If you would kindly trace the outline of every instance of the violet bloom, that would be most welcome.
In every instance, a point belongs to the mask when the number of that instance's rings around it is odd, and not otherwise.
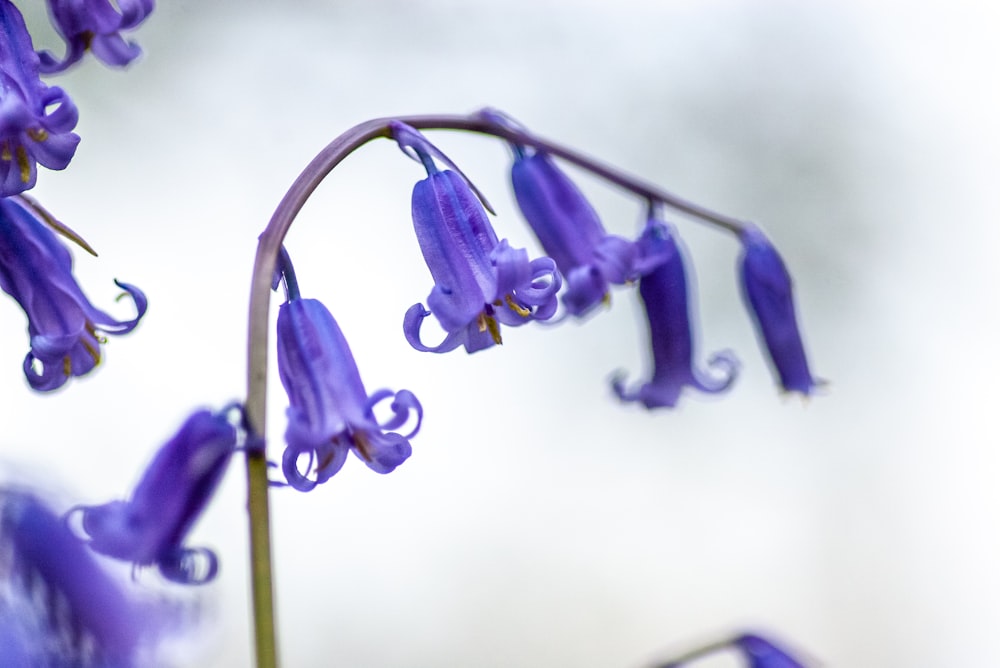
[[[137,653],[166,618],[163,613],[129,597],[99,565],[85,547],[69,530],[63,520],[32,495],[21,492],[6,492],[2,499],[3,508],[0,514],[0,535],[12,578],[8,591],[18,604],[15,608],[20,618],[17,645],[18,650],[32,657],[35,666],[111,666],[116,668],[137,665]]]
[[[809,395],[823,381],[817,381],[810,373],[802,340],[797,325],[793,300],[791,279],[782,259],[774,247],[758,228],[750,226],[740,234],[744,252],[740,262],[740,275],[744,297],[755,319],[758,331],[765,345],[785,391]]]
[[[385,474],[402,464],[411,454],[410,439],[418,432],[422,418],[422,407],[412,392],[381,390],[369,396],[366,392],[348,343],[330,312],[318,300],[293,298],[279,308],[277,324],[277,354],[279,375],[289,398],[288,423],[282,469],[290,485],[301,491],[309,491],[338,472],[345,462],[348,451],[352,451],[374,471]],[[380,425],[372,411],[379,402],[391,398],[392,416]],[[305,454],[316,477],[311,479],[299,471],[299,457]],[[401,427],[410,419],[411,411],[416,413],[416,424],[406,436],[390,431]]]
[[[733,644],[741,649],[748,662],[748,668],[804,668],[804,664],[795,659],[785,651],[777,647],[773,642],[753,634],[743,634],[734,640]]]
[[[88,49],[104,64],[115,67],[125,67],[141,54],[141,49],[133,42],[126,41],[120,33],[137,27],[153,10],[154,0],[116,0],[115,4],[108,0],[48,0],[49,14],[54,27],[66,43],[66,55],[60,60],[48,52],[39,52],[42,72],[49,74],[63,71],[80,60]]]
[[[120,335],[132,331],[146,312],[147,302],[143,293],[132,285],[115,281],[132,298],[137,310],[135,318],[119,321],[93,306],[84,295],[72,273],[72,258],[67,248],[57,239],[50,226],[67,231],[32,200],[18,196],[0,200],[0,287],[17,300],[27,316],[31,348],[24,361],[23,368],[30,386],[37,391],[50,391],[59,388],[72,376],[81,376],[91,371],[101,360],[101,346],[106,340],[102,334]]]
[[[672,227],[651,217],[638,242],[641,260],[646,272],[639,281],[639,290],[648,318],[654,369],[652,379],[634,390],[626,390],[621,374],[612,381],[614,392],[624,401],[640,401],[648,408],[675,406],[683,389],[689,386],[708,393],[719,393],[729,388],[737,375],[739,363],[729,351],[714,353],[708,364],[721,370],[719,377],[711,377],[696,368],[693,361],[693,340],[683,251],[675,237]]]
[[[0,0],[0,197],[5,197],[22,192],[33,187],[36,183],[38,162],[49,169],[61,170],[68,165],[75,152],[80,137],[71,132],[78,120],[77,109],[68,96],[59,87],[48,87],[39,79],[39,62],[20,12],[9,0]]]
[[[499,240],[478,197],[463,175],[450,170],[439,171],[434,162],[434,156],[451,165],[450,161],[417,131],[401,123],[393,123],[393,137],[404,151],[422,162],[429,176],[415,185],[412,197],[412,218],[418,242],[435,284],[427,300],[428,310],[418,303],[407,311],[404,320],[404,333],[408,342],[417,350],[429,352],[447,352],[463,344],[469,353],[502,343],[500,324],[516,326],[532,321],[550,319],[557,307],[556,295],[561,285],[555,262],[547,257],[530,260],[525,250],[512,248],[506,240]],[[447,336],[439,345],[429,347],[421,341],[420,331],[423,320],[433,312]]]
[[[609,297],[609,285],[623,284],[636,278],[635,262],[638,258],[638,251],[634,244],[623,238],[606,232],[595,210],[564,172],[558,168],[547,154],[515,146],[515,160],[511,173],[513,188],[519,207],[538,238],[545,252],[554,259],[567,284],[562,300],[569,314],[580,317]]]
[[[209,548],[184,548],[184,540],[212,497],[226,469],[236,445],[237,433],[225,414],[201,410],[190,416],[176,435],[160,449],[138,483],[128,501],[113,501],[102,505],[76,508],[81,511],[83,532],[90,538],[90,547],[96,552],[140,566],[156,565],[165,578],[183,584],[202,584],[214,578],[218,569],[217,557]]]

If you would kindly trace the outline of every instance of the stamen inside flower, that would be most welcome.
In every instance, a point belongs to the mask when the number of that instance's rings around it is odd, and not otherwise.
[[[24,146],[19,145],[16,150],[17,160],[20,172],[21,181],[24,183],[29,183],[31,178],[31,164]]]
[[[531,310],[523,307],[515,302],[512,294],[507,294],[505,298],[506,303],[509,308],[520,316],[525,318],[531,316]]]
[[[495,344],[502,345],[502,339],[499,326],[494,316],[489,314],[484,311],[479,314],[477,318],[478,332],[484,332],[488,331]]]
[[[6,140],[2,142],[2,149],[0,149],[0,158],[4,161],[8,161],[12,160],[12,153],[10,147],[9,141]]]
[[[365,434],[359,432],[352,434],[357,451],[366,462],[372,462],[374,459],[370,443],[365,435]]]
[[[29,128],[26,132],[30,138],[37,142],[41,142],[45,141],[49,137],[48,133],[45,129],[41,128]]]

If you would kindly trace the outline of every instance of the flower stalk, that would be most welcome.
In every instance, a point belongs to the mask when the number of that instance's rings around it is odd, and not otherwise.
[[[300,174],[281,200],[259,240],[252,276],[249,310],[246,419],[250,442],[261,445],[247,448],[246,468],[247,472],[251,573],[257,668],[274,668],[278,665],[271,560],[268,491],[268,466],[262,438],[265,433],[268,333],[272,281],[283,241],[293,221],[310,195],[329,173],[352,152],[374,139],[392,137],[393,124],[401,122],[418,130],[436,129],[465,131],[493,136],[514,144],[531,147],[567,161],[652,202],[659,202],[691,217],[739,234],[749,223],[707,209],[566,147],[494,120],[488,111],[467,115],[424,115],[374,119],[355,126],[336,138],[321,151]]]

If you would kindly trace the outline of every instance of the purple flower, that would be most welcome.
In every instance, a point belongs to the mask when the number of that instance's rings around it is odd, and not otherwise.
[[[536,152],[528,154],[525,147],[515,147],[516,156],[511,175],[514,193],[523,215],[534,231],[546,253],[554,259],[567,284],[562,300],[569,314],[581,316],[609,297],[609,284],[621,284],[635,279],[638,250],[633,243],[605,231],[596,212],[580,191],[546,153]]]
[[[759,333],[767,349],[782,386],[787,391],[808,395],[823,381],[817,381],[810,373],[796,319],[793,299],[791,278],[778,252],[758,228],[750,226],[740,234],[744,250],[740,265],[740,275],[745,299],[755,319]]]
[[[133,319],[121,321],[96,308],[88,301],[72,274],[72,260],[68,249],[57,239],[50,226],[67,234],[71,234],[36,203],[21,196],[0,199],[0,287],[18,301],[27,316],[31,349],[22,364],[29,384],[37,391],[50,391],[60,387],[72,376],[81,376],[91,371],[101,360],[101,345],[106,340],[102,333],[118,335],[132,331],[146,312],[147,302],[142,292],[134,286],[115,281],[134,301],[137,313]]]
[[[552,316],[557,306],[556,294],[562,284],[554,261],[547,257],[529,260],[526,250],[512,248],[506,240],[499,240],[479,199],[462,174],[449,170],[439,171],[434,163],[434,156],[451,165],[450,161],[414,129],[396,122],[392,128],[394,138],[404,150],[424,164],[429,177],[416,184],[412,197],[412,216],[417,239],[435,284],[427,300],[428,310],[418,303],[407,311],[404,320],[404,333],[408,342],[418,351],[447,352],[463,344],[470,353],[502,342],[500,324],[517,326],[533,320],[546,320]],[[439,345],[429,347],[421,341],[420,330],[423,320],[433,312],[447,336]]]
[[[739,363],[729,351],[714,353],[708,364],[720,368],[722,373],[718,378],[709,377],[693,365],[693,345],[683,251],[676,238],[672,227],[651,217],[638,242],[641,260],[637,263],[645,272],[639,281],[639,290],[648,319],[654,368],[652,379],[634,390],[626,390],[621,374],[612,381],[612,387],[621,400],[640,401],[648,408],[675,406],[684,387],[690,386],[707,393],[717,393],[728,389],[737,375]]]
[[[127,65],[141,54],[141,49],[133,42],[126,41],[119,33],[137,27],[153,10],[154,0],[116,0],[115,4],[107,0],[48,0],[50,18],[56,30],[65,41],[67,49],[64,57],[61,61],[48,52],[40,52],[41,69],[45,73],[60,72],[79,61],[88,49],[100,60],[108,66],[121,67]]]
[[[94,558],[60,518],[35,497],[27,493],[7,491],[3,496],[0,517],[0,538],[10,559],[11,587],[19,626],[7,641],[35,661],[29,665],[76,666],[135,666],[136,653],[164,621],[163,613],[128,596],[96,562]]]
[[[114,501],[98,506],[80,507],[83,531],[90,539],[90,547],[97,552],[141,566],[156,565],[166,579],[183,584],[202,584],[214,578],[218,569],[217,557],[208,548],[183,548],[184,539],[212,497],[226,469],[236,444],[237,433],[225,414],[201,410],[190,416],[176,435],[161,448],[143,475],[128,501]]]
[[[279,308],[277,327],[277,350],[279,375],[289,397],[288,422],[282,468],[289,484],[300,491],[308,491],[337,473],[346,460],[348,451],[352,451],[377,473],[388,473],[404,462],[411,454],[410,439],[418,432],[422,418],[422,408],[415,396],[405,389],[395,393],[384,389],[367,396],[356,364],[343,334],[330,312],[318,300],[293,298]],[[380,425],[372,409],[380,402],[390,397],[392,416]],[[401,427],[409,420],[411,411],[416,412],[416,423],[411,432],[404,436],[390,431]],[[310,479],[299,471],[299,457],[308,456],[309,468],[314,468],[315,479]]]
[[[754,634],[744,634],[734,640],[733,644],[741,649],[748,661],[748,668],[804,668],[804,665],[776,646],[772,642]]]
[[[78,120],[77,109],[68,96],[59,87],[48,87],[39,79],[39,62],[21,14],[9,0],[0,0],[0,197],[7,197],[32,188],[37,180],[37,162],[50,169],[61,170],[68,165],[75,152],[80,137],[71,132]]]

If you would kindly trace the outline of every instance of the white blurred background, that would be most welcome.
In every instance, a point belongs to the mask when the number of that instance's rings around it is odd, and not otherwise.
[[[1000,535],[1000,453],[995,405],[999,155],[997,10],[978,2],[798,2],[771,0],[560,2],[555,0],[453,1],[163,2],[135,36],[147,54],[127,72],[109,71],[92,60],[57,80],[80,105],[82,143],[68,171],[41,174],[35,196],[101,252],[97,260],[76,252],[78,276],[94,303],[115,313],[113,277],[138,284],[150,296],[150,313],[134,335],[109,341],[103,367],[51,397],[31,394],[19,371],[27,346],[23,316],[11,299],[0,300],[0,366],[5,417],[0,449],[6,478],[37,481],[69,503],[95,503],[127,495],[152,453],[198,405],[220,406],[244,392],[247,294],[256,239],[290,182],[319,149],[347,127],[375,116],[501,107],[541,134],[571,145],[710,207],[759,222],[781,249],[796,281],[800,314],[814,371],[832,382],[828,393],[807,402],[779,397],[740,300],[735,275],[736,244],[729,236],[677,217],[698,278],[700,356],[731,346],[746,364],[737,386],[721,401],[688,396],[677,410],[649,413],[613,400],[606,381],[612,370],[647,375],[644,318],[633,291],[616,291],[612,308],[583,324],[508,330],[503,349],[436,356],[411,351],[401,335],[402,316],[431,286],[409,223],[409,192],[422,171],[388,142],[373,143],[338,169],[306,207],[288,239],[304,295],[323,299],[347,333],[368,388],[409,388],[423,401],[427,418],[407,464],[381,478],[353,457],[336,477],[310,494],[278,489],[272,495],[281,651],[286,666],[639,668],[721,634],[748,628],[766,632],[830,666],[1000,666]],[[217,582],[203,589],[207,613],[173,664],[239,667],[250,663],[244,472],[238,460],[189,543],[216,548],[223,565]],[[499,211],[496,228],[516,245],[533,244],[508,192],[506,147],[490,139],[438,132],[432,137],[481,187]],[[580,174],[609,231],[633,235],[641,225],[641,203]],[[279,459],[285,398],[274,373],[269,414],[272,458]],[[47,30],[41,3],[33,3],[28,25]],[[699,665],[736,666],[730,657]]]

